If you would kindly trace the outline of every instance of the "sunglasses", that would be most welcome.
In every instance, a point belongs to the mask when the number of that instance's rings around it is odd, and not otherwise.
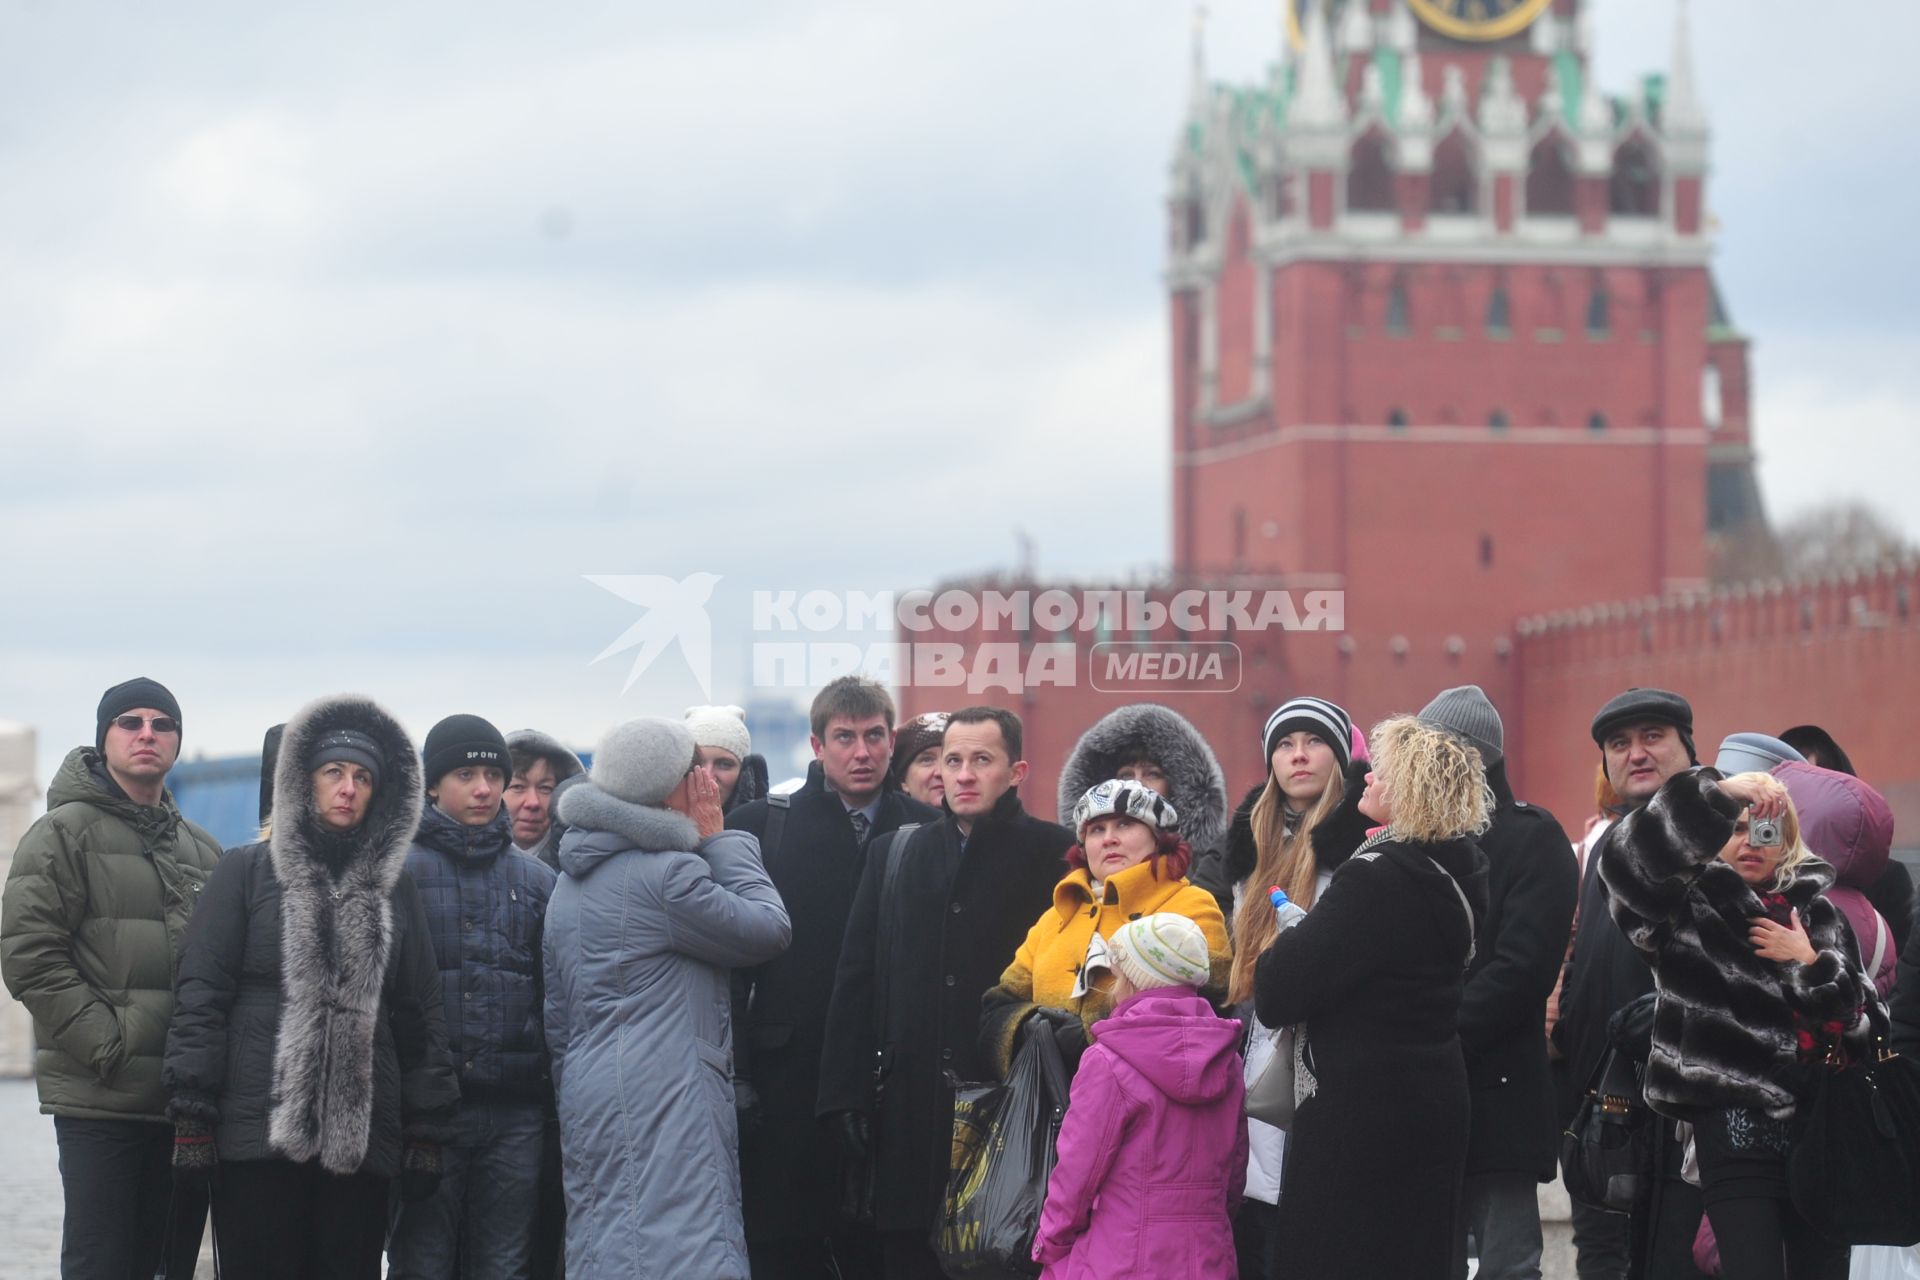
[[[180,731],[180,722],[172,717],[158,716],[149,719],[136,715],[128,714],[115,717],[112,723],[121,729],[130,732],[139,732],[145,724],[150,723],[157,734],[172,734]]]

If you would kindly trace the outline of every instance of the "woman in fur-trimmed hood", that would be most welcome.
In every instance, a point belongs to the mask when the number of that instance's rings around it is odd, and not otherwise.
[[[1797,1110],[1822,1059],[1835,1049],[1854,1056],[1871,1052],[1867,1005],[1877,1001],[1840,912],[1824,895],[1834,882],[1833,868],[1807,848],[1788,788],[1764,772],[1722,777],[1713,769],[1695,769],[1670,778],[1645,806],[1621,819],[1615,835],[1601,847],[1599,871],[1614,921],[1654,968],[1657,992],[1650,1053],[1643,1081],[1647,1102],[1662,1114],[1693,1122],[1703,1198],[1729,1277],[1844,1274],[1846,1250],[1824,1245],[1790,1206],[1785,1173]],[[1762,819],[1778,824],[1778,843],[1755,843]]]
[[[1061,772],[1057,793],[1057,811],[1064,821],[1091,787],[1109,779],[1134,780],[1160,793],[1181,816],[1181,834],[1196,860],[1224,846],[1228,819],[1228,794],[1225,775],[1212,749],[1191,722],[1170,709],[1154,704],[1138,704],[1117,708],[1090,727],[1079,739]]]
[[[213,1216],[224,1260],[234,1275],[378,1276],[390,1180],[398,1176],[409,1199],[431,1190],[458,1089],[447,1055],[438,979],[424,909],[403,867],[423,803],[418,758],[399,723],[370,700],[342,695],[310,703],[288,723],[275,765],[272,839],[229,851],[202,892],[182,954],[164,1074],[176,1131],[175,1168],[183,1176],[204,1176],[227,1164]]]

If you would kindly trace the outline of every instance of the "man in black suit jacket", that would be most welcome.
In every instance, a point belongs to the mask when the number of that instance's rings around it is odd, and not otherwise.
[[[810,714],[814,760],[799,791],[746,804],[727,816],[727,828],[749,831],[761,840],[764,865],[786,905],[793,927],[792,943],[780,957],[734,975],[736,1102],[741,1108],[741,1170],[744,1219],[754,1280],[812,1280],[837,1274],[847,1280],[879,1275],[878,1239],[839,1215],[838,1193],[843,1173],[839,1146],[814,1118],[828,1009],[849,911],[871,846],[904,824],[934,822],[940,814],[888,785],[895,708],[886,690],[871,680],[848,675],[830,683],[816,696]]]

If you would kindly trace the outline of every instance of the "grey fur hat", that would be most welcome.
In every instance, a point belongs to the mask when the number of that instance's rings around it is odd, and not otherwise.
[[[696,749],[693,737],[683,722],[657,717],[642,717],[614,727],[602,738],[595,751],[590,772],[593,785],[610,795],[632,804],[660,807],[692,767]]]
[[[1114,778],[1120,768],[1144,758],[1160,766],[1170,785],[1169,801],[1180,816],[1180,830],[1195,855],[1225,846],[1230,810],[1225,775],[1212,749],[1192,723],[1171,709],[1155,704],[1135,704],[1117,708],[1090,727],[1076,744],[1060,774],[1056,811],[1065,822],[1083,795],[1095,785]]]

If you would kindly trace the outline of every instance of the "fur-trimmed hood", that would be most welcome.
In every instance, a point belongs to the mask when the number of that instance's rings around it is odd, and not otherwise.
[[[268,853],[281,890],[281,951],[283,998],[275,1043],[269,1141],[274,1149],[297,1163],[317,1159],[328,1171],[345,1176],[359,1169],[368,1151],[373,1108],[375,1043],[396,931],[393,900],[424,802],[421,767],[413,745],[395,718],[366,698],[343,694],[310,703],[289,720],[275,767],[274,826]],[[363,824],[343,836],[329,835],[314,810],[307,758],[312,746],[326,731],[348,728],[373,738],[385,760]]]
[[[283,883],[298,876],[304,863],[318,860],[316,835],[324,828],[314,809],[310,773],[304,762],[315,742],[331,729],[349,728],[370,736],[385,756],[381,777],[361,826],[352,835],[348,865],[383,892],[391,890],[403,870],[405,857],[418,827],[424,802],[420,760],[413,745],[398,721],[371,700],[355,695],[337,695],[307,704],[286,724],[275,763],[270,852],[275,874]]]
[[[701,839],[693,820],[673,810],[635,804],[619,799],[589,781],[572,785],[561,799],[560,818],[568,827],[558,854],[561,871],[576,879],[584,878],[609,857],[632,850],[648,853],[695,851]]]
[[[1224,772],[1210,746],[1188,720],[1166,707],[1153,704],[1137,704],[1119,708],[1101,719],[1081,736],[1061,772],[1058,793],[1058,812],[1065,822],[1086,790],[1113,777],[1115,768],[1142,758],[1150,759],[1164,771],[1170,784],[1170,800],[1179,816],[1179,832],[1196,856],[1223,847],[1228,829],[1228,795]]]

